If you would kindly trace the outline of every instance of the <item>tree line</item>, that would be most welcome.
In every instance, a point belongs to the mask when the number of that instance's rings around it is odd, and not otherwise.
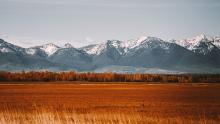
[[[187,83],[198,83],[196,82],[205,83],[219,83],[220,81],[220,74],[128,74],[108,73],[94,73],[88,72],[84,73],[80,73],[72,71],[68,72],[51,72],[47,71],[41,72],[36,72],[32,71],[30,72],[26,72],[22,71],[24,72],[0,72],[0,80],[1,82],[5,82],[22,81],[22,82],[27,81],[42,81],[46,82],[61,81],[78,81],[99,82],[166,82]]]

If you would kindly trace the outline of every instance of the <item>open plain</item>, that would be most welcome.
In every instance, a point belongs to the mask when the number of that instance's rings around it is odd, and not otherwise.
[[[89,84],[81,83],[73,84],[69,82],[65,83],[53,83],[49,84],[45,82],[40,83],[28,82],[24,84],[20,84],[15,82],[12,84],[0,84],[0,123],[3,124],[48,124],[48,122],[54,124],[135,124],[170,124],[168,123],[183,124],[189,123],[196,124],[205,124],[220,123],[220,84],[210,84],[206,83],[192,84],[143,84],[145,83],[139,84],[134,83],[126,84]]]

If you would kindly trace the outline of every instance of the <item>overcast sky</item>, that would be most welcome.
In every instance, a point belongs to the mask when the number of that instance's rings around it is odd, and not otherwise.
[[[48,43],[54,43],[62,46],[64,43],[68,42],[72,44],[76,47],[78,47],[93,43],[101,42],[105,40],[111,39],[126,40],[139,37],[139,36],[146,35],[159,37],[166,40],[171,39],[176,39],[189,38],[201,33],[213,36],[220,36],[220,0],[0,0],[0,37],[18,45],[26,47]]]

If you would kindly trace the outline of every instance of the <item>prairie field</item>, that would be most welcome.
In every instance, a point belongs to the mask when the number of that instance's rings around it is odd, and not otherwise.
[[[126,84],[119,83],[121,84],[86,84],[83,82],[79,82],[73,85],[71,82],[57,83],[52,83],[40,82],[42,83],[28,82],[22,84],[14,82],[13,84],[0,84],[0,124],[189,124],[218,124],[220,121],[220,84],[199,83],[197,84],[146,84],[142,83],[140,84],[134,83]]]

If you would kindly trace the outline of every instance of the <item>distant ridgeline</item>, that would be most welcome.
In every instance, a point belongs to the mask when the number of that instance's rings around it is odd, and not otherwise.
[[[79,72],[83,72],[87,71],[92,72],[106,72],[129,73],[153,73],[157,74],[160,73],[169,74],[192,73],[212,73],[210,74],[220,73],[220,37],[211,37],[204,35],[199,35],[192,38],[181,40],[172,40],[168,41],[155,37],[145,36],[135,39],[126,41],[110,40],[97,44],[92,44],[80,48],[76,48],[69,44],[64,45],[66,46],[61,47],[51,43],[39,46],[35,46],[28,48],[20,47],[0,39],[0,71],[40,71],[44,70],[53,71],[68,71],[75,70]]]
[[[0,81],[3,82],[24,82],[33,81],[40,82],[40,81],[44,82],[63,81],[75,81],[96,82],[158,82],[158,83],[162,82],[167,83],[165,82],[182,83],[219,83],[220,81],[220,74],[128,74],[108,73],[89,73],[91,72],[85,73],[78,73],[73,71],[67,72],[50,72],[47,71],[43,72],[0,72]]]

